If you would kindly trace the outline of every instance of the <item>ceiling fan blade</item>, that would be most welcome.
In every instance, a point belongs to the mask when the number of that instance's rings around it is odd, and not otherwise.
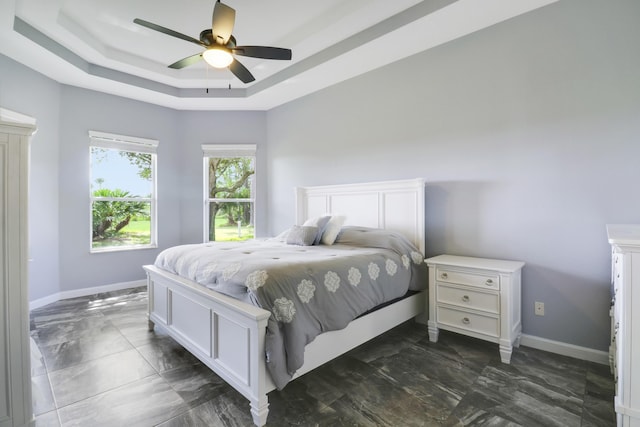
[[[235,21],[235,10],[232,8],[223,4],[219,0],[215,4],[212,19],[212,33],[214,41],[219,44],[226,45],[231,36]]]
[[[165,34],[174,37],[197,44],[206,47],[206,45],[199,40],[167,28],[161,26],[141,19],[136,18],[133,22],[137,24],[148,28]]]
[[[168,66],[169,68],[176,69],[181,69],[188,66],[193,64],[201,60],[202,58],[202,53],[199,53],[182,59]]]
[[[248,69],[238,61],[235,58],[229,66],[230,71],[238,78],[244,83],[248,83],[254,81],[255,79]]]
[[[290,49],[274,47],[258,46],[238,46],[232,49],[233,53],[239,55],[250,57],[269,59],[282,60],[290,60],[292,56],[292,52]]]

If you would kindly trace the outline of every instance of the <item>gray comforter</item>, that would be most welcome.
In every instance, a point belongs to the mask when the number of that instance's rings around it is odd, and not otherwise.
[[[242,242],[222,242],[177,246],[161,252],[155,261],[156,266],[201,284],[211,289],[263,308],[272,312],[267,328],[266,345],[267,366],[276,386],[281,390],[302,365],[305,346],[322,332],[341,329],[358,316],[383,303],[402,296],[409,290],[421,290],[427,286],[427,271],[423,255],[403,236],[389,231],[359,227],[344,227],[333,246],[295,246],[273,239]]]

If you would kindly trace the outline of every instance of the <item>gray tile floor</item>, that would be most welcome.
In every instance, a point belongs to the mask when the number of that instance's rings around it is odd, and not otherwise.
[[[524,347],[515,350],[510,365],[501,364],[496,345],[442,331],[439,343],[429,343],[425,326],[408,322],[341,357],[290,383],[282,392],[271,392],[268,426],[614,426],[613,382],[607,366],[556,355]],[[252,426],[248,402],[239,394],[161,331],[147,332],[145,288],[59,301],[33,311],[31,315],[33,402],[37,426]]]

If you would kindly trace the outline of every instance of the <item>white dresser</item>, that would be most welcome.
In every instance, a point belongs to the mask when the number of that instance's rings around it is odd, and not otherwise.
[[[31,126],[0,121],[0,361],[0,427],[28,426],[32,419],[31,384],[28,311],[27,266],[27,229],[28,151],[29,139],[35,128]]]
[[[640,244],[640,225],[615,225],[607,225],[608,240],[612,247],[612,319],[611,356],[612,368],[615,380],[615,400],[614,404],[617,415],[617,425],[627,427],[640,427]]]
[[[503,363],[510,363],[513,346],[519,346],[521,334],[521,271],[525,263],[518,261],[509,261],[448,255],[442,255],[424,260],[429,268],[429,316],[428,327],[430,341],[437,342],[440,328],[493,342],[499,343],[500,356]]]

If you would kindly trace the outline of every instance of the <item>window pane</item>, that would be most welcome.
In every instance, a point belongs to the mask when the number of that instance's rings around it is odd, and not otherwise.
[[[151,245],[150,202],[139,201],[93,201],[92,206],[92,249],[119,246]]]
[[[91,147],[91,184],[92,192],[103,189],[114,190],[119,190],[127,197],[139,196],[144,197],[151,197],[152,189],[151,154],[93,147]]]
[[[242,198],[246,199],[253,198],[253,180],[255,172],[254,161],[254,157],[237,157],[233,158],[209,158],[209,198]]]
[[[253,206],[253,202],[209,202],[209,241],[234,241],[245,240],[254,238],[254,227]]]

